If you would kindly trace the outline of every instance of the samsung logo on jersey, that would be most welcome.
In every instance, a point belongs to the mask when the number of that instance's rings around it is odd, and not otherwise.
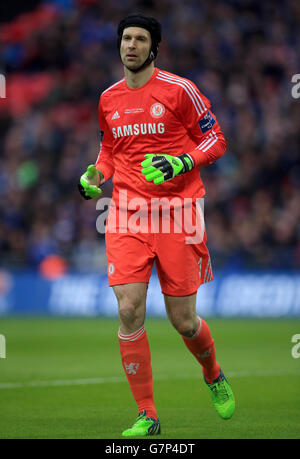
[[[112,128],[112,133],[114,138],[118,138],[123,137],[135,135],[159,134],[163,134],[165,132],[165,128],[163,123],[143,123],[139,124],[137,123],[132,125],[131,124],[127,125],[120,126]]]

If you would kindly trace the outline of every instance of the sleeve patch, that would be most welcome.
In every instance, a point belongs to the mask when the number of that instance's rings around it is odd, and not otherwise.
[[[215,123],[215,120],[209,111],[207,111],[207,112],[203,118],[199,121],[199,125],[202,133],[204,134],[205,133],[212,128]]]

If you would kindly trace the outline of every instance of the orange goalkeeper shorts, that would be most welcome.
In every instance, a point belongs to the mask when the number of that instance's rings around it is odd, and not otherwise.
[[[173,212],[169,231],[152,232],[131,230],[130,228],[113,231],[107,230],[105,234],[106,244],[107,267],[109,286],[139,282],[149,283],[154,261],[163,294],[171,296],[188,296],[196,293],[200,285],[213,280],[213,276],[209,252],[206,246],[206,234],[205,227],[200,233],[195,235],[185,229],[175,231],[173,224],[174,216]]]

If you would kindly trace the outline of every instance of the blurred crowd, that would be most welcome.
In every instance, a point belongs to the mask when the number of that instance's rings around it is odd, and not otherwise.
[[[95,201],[83,201],[77,190],[77,182],[87,165],[96,161],[100,143],[97,108],[100,92],[124,76],[116,46],[116,30],[119,20],[126,14],[139,11],[156,17],[162,23],[163,39],[155,66],[193,80],[209,100],[227,139],[228,151],[217,163],[203,169],[201,173],[207,191],[205,209],[208,244],[215,268],[261,268],[294,269],[300,267],[300,164],[299,160],[300,130],[299,100],[292,97],[292,76],[300,72],[300,2],[296,0],[267,1],[253,0],[144,0],[116,0],[109,2],[98,0],[54,0],[38,2],[33,10],[15,16],[8,22],[0,23],[0,72],[6,77],[6,98],[0,99],[0,255],[2,266],[14,268],[37,267],[48,255],[57,254],[64,258],[72,269],[97,270],[105,267],[104,235],[97,233]],[[112,185],[109,181],[104,187],[104,196],[111,196]]]

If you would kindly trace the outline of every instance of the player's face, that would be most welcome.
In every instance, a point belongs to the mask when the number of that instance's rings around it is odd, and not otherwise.
[[[124,29],[121,42],[120,51],[121,58],[123,65],[130,70],[139,68],[145,61],[148,57],[150,52],[151,44],[151,36],[149,32],[145,29],[138,27],[129,27]]]

